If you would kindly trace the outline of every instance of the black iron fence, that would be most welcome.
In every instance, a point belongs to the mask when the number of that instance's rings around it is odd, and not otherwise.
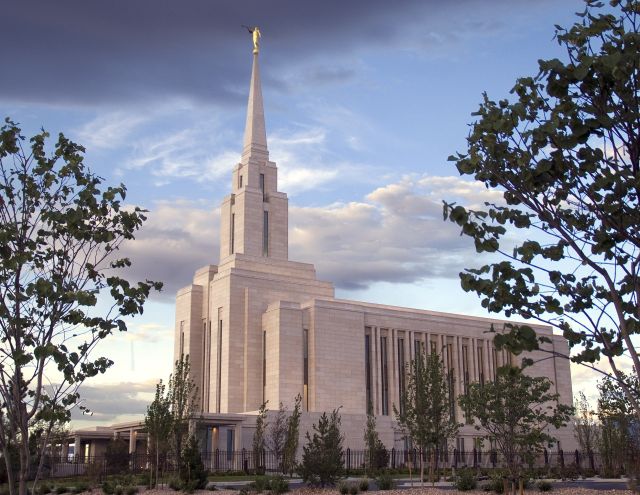
[[[419,468],[421,454],[426,466],[433,459],[436,468],[445,469],[468,467],[479,469],[492,469],[504,467],[507,463],[497,451],[483,451],[474,449],[469,451],[448,450],[419,452],[417,449],[407,450],[394,449],[377,452],[374,457],[370,452],[363,450],[354,450],[347,448],[342,455],[346,473],[356,474],[374,464],[376,468],[383,468],[400,471]],[[100,479],[108,475],[126,473],[141,474],[155,468],[156,459],[147,454],[132,454],[115,461],[104,456],[63,458],[48,457],[44,464],[43,478],[53,478],[83,476]],[[219,450],[201,453],[201,457],[206,469],[212,473],[274,473],[282,471],[282,460],[271,451],[264,451],[259,455],[255,455],[252,451],[244,449],[240,451],[225,451]],[[564,469],[578,474],[599,473],[603,467],[603,460],[600,454],[593,452],[568,451],[543,451],[515,460],[531,468],[543,468],[552,469],[561,474]],[[177,462],[172,455],[164,455],[158,462],[158,470],[165,475],[177,472]]]

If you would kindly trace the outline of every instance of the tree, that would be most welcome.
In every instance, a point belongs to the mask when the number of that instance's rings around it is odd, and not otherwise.
[[[286,439],[283,452],[283,472],[288,473],[292,476],[296,466],[296,458],[299,440],[299,429],[301,413],[301,405],[302,397],[299,393],[295,399],[294,407],[292,413],[288,418]]]
[[[285,407],[281,401],[274,420],[269,428],[266,443],[269,450],[275,455],[279,467],[282,468],[282,459],[287,438],[288,424],[288,419]]]
[[[51,153],[47,150],[46,141],[49,135],[44,131],[30,139],[28,145],[15,123],[7,119],[0,129],[0,333],[2,361],[0,369],[0,448],[5,459],[10,493],[14,495],[16,479],[10,466],[9,447],[16,440],[20,463],[18,478],[20,495],[27,494],[30,428],[37,416],[49,425],[44,432],[44,444],[54,424],[70,418],[70,409],[78,404],[78,390],[85,380],[105,371],[113,364],[107,357],[92,358],[92,352],[100,342],[114,331],[126,331],[126,319],[141,313],[151,290],[161,288],[161,283],[149,281],[133,284],[118,276],[119,271],[130,265],[129,259],[115,257],[122,243],[133,238],[145,219],[145,209],[122,207],[127,192],[124,185],[102,188],[103,179],[90,172],[83,163],[84,148],[60,134]],[[100,307],[110,308],[104,314],[97,305],[100,298]],[[35,484],[40,476],[39,468],[35,474]]]
[[[579,392],[578,396],[574,401],[574,408],[576,413],[574,417],[574,431],[581,450],[591,456],[599,441],[599,426],[595,413],[592,409],[587,398],[583,392]]]
[[[171,405],[172,438],[173,442],[172,447],[177,459],[181,459],[184,444],[184,440],[188,433],[189,427],[189,421],[192,420],[198,406],[198,389],[194,382],[190,376],[190,367],[189,354],[180,356],[174,365],[174,371],[170,376],[168,384],[168,399]]]
[[[182,487],[185,492],[190,493],[196,490],[205,488],[208,480],[207,473],[201,458],[199,446],[195,436],[191,435],[188,439],[180,460],[180,476],[182,483]]]
[[[156,390],[154,400],[147,408],[147,412],[145,416],[145,427],[151,462],[150,488],[157,486],[159,478],[159,467],[161,458],[164,458],[169,448],[169,440],[173,425],[171,411],[171,403],[167,394],[165,395],[165,386],[161,380],[156,386]]]
[[[368,413],[364,433],[365,449],[367,453],[366,466],[369,475],[373,475],[379,471],[379,470],[387,467],[389,456],[384,444],[380,439],[376,427],[376,420],[374,415]]]
[[[496,381],[483,384],[473,383],[469,385],[468,393],[459,397],[459,403],[476,421],[475,428],[483,433],[484,438],[494,442],[497,450],[503,457],[508,475],[512,483],[512,490],[515,495],[516,480],[520,480],[520,493],[523,493],[523,478],[524,470],[546,446],[551,446],[555,440],[549,432],[549,428],[558,428],[567,424],[573,413],[573,407],[557,403],[559,395],[549,392],[552,384],[546,377],[532,377],[525,374],[521,368],[512,366],[498,367]]]
[[[613,477],[622,474],[622,468],[626,469],[627,474],[638,479],[638,466],[631,461],[640,455],[640,429],[633,408],[626,399],[626,395],[613,379],[606,378],[598,383],[599,396],[598,401],[598,415],[601,425],[599,444],[599,450],[601,454],[605,476]],[[634,376],[623,376],[629,390],[637,396],[640,396],[640,381]]]
[[[267,410],[266,405],[268,401],[266,401],[261,404],[256,421],[256,427],[254,433],[252,444],[252,447],[254,459],[254,463],[256,470],[264,471],[264,466],[262,462],[263,454],[265,447],[265,435],[268,424],[267,421]]]
[[[401,429],[407,432],[413,444],[420,451],[420,472],[421,484],[424,479],[424,455],[427,450],[431,452],[429,477],[432,482],[436,449],[456,435],[460,425],[456,421],[450,403],[450,395],[454,392],[449,389],[447,377],[444,370],[443,362],[436,352],[428,354],[424,352],[417,352],[415,358],[409,363],[406,389],[400,398],[404,407],[399,410],[393,406],[395,416]]]
[[[340,421],[339,410],[335,409],[329,416],[324,412],[320,417],[317,424],[313,423],[313,436],[306,434],[307,443],[303,447],[303,453],[302,462],[299,470],[304,482],[314,485],[318,485],[324,488],[328,484],[333,485],[343,476],[343,451],[342,447],[343,439],[340,429]]]
[[[105,453],[105,463],[108,474],[121,474],[127,472],[129,469],[130,456],[128,443],[124,439],[117,437],[109,440],[106,446]]]
[[[632,339],[640,332],[640,146],[640,100],[637,93],[640,76],[639,0],[612,0],[607,8],[598,0],[585,0],[586,8],[572,28],[556,27],[556,39],[566,52],[565,60],[540,60],[538,76],[518,79],[512,90],[514,101],[493,101],[485,94],[469,134],[467,151],[451,157],[461,175],[469,175],[502,194],[502,204],[486,203],[487,211],[474,211],[455,204],[444,204],[444,216],[462,227],[462,233],[474,239],[477,252],[500,253],[501,260],[476,269],[469,269],[460,274],[462,289],[476,293],[490,312],[518,315],[550,324],[561,330],[573,350],[572,361],[591,366],[604,357],[639,419],[640,403],[623,381],[619,358],[630,355],[636,378],[640,372],[640,357]],[[541,341],[528,325],[511,325],[506,335],[496,335],[497,346],[508,345],[515,352],[540,348]],[[512,248],[514,231],[527,239]]]

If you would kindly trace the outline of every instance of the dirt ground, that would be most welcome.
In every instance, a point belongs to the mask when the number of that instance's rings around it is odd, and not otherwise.
[[[493,492],[485,492],[481,490],[474,490],[465,492],[461,492],[451,489],[444,489],[428,487],[420,488],[398,489],[379,492],[376,493],[387,495],[434,495],[475,494],[489,495]],[[575,487],[576,488],[555,488],[550,492],[546,492],[552,495],[595,495],[604,493],[607,495],[631,495],[634,493],[629,490],[600,490]],[[292,495],[336,495],[339,493],[337,488],[314,489],[306,488],[294,489],[288,493]],[[213,491],[199,490],[194,492],[195,495],[237,495],[239,491],[224,489]],[[179,493],[169,489],[155,489],[138,492],[142,495],[170,495]],[[543,494],[536,487],[525,491],[525,493],[532,494]]]

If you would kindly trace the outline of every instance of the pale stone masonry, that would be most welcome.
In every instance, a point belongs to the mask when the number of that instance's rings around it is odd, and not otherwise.
[[[297,394],[303,396],[303,433],[321,412],[340,407],[347,447],[363,448],[363,431],[368,402],[372,405],[383,441],[389,447],[403,448],[402,438],[394,430],[393,409],[407,380],[403,371],[418,349],[441,353],[457,396],[469,382],[491,380],[497,367],[517,358],[495,350],[488,330],[491,325],[502,329],[504,321],[453,314],[335,299],[333,284],[318,280],[313,265],[288,260],[288,200],[286,194],[278,191],[277,165],[269,159],[257,54],[254,54],[242,158],[232,171],[232,193],[222,201],[219,266],[209,265],[196,272],[192,284],[180,290],[176,297],[175,358],[188,353],[193,376],[202,394],[199,432],[206,450],[249,447],[255,412],[264,401],[274,410],[281,402],[290,409]],[[563,403],[572,404],[571,376],[567,359],[555,358],[540,359],[530,372],[550,378]],[[562,354],[568,354],[567,341],[544,326],[534,326],[537,332],[552,338],[548,347]],[[455,445],[471,450],[477,430],[465,424]],[[556,432],[564,449],[576,448],[571,428]],[[460,423],[465,421],[457,405],[455,413]],[[548,356],[533,354],[534,359]]]

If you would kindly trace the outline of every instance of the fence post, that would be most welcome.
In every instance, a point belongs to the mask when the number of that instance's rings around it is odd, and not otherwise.
[[[215,471],[218,471],[219,469],[219,448],[216,448],[215,453],[214,461],[214,465]]]
[[[243,448],[241,453],[241,457],[242,463],[241,462],[242,468],[245,472],[246,473],[248,473],[248,463],[245,457],[246,453],[246,449],[244,448]]]
[[[350,448],[347,448],[346,455],[346,469],[348,475],[351,468],[351,452]]]

